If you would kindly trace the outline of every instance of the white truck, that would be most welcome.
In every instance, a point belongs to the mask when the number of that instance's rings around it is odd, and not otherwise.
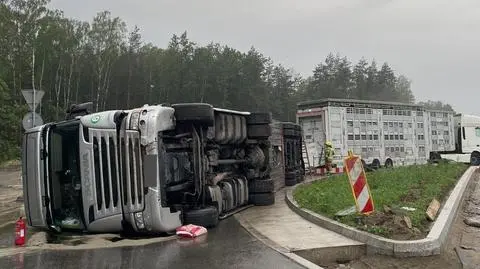
[[[26,217],[30,226],[60,231],[70,229],[91,232],[113,232],[156,233],[171,232],[183,224],[196,224],[208,227],[217,225],[218,220],[248,205],[270,205],[275,202],[274,183],[270,176],[270,157],[271,115],[267,113],[252,113],[216,108],[208,104],[194,103],[167,105],[149,105],[129,110],[115,110],[90,113],[91,103],[72,106],[65,121],[49,123],[27,130],[24,135],[22,163]]]
[[[391,167],[399,165],[423,164],[430,160],[442,158],[475,164],[480,164],[480,117],[468,115],[456,114],[452,111],[442,111],[430,110],[418,105],[401,103],[345,99],[324,99],[297,103],[297,123],[302,127],[309,157],[310,165],[319,166],[323,164],[323,146],[326,141],[331,141],[335,150],[334,163],[338,166],[343,167],[343,158],[348,155],[348,150],[352,150],[354,154],[362,156],[363,163],[375,169],[382,166]]]

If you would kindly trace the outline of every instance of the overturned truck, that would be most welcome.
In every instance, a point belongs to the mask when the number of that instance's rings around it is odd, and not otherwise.
[[[116,110],[93,113],[88,112],[88,105],[72,106],[65,121],[50,123],[25,131],[23,146],[23,179],[26,217],[30,226],[55,230],[70,229],[92,232],[113,232],[130,231],[140,233],[156,233],[171,232],[183,224],[194,224],[210,227],[216,226],[219,220],[249,205],[274,205],[274,184],[270,176],[270,153],[271,117],[269,113],[252,113],[215,108],[209,104],[197,103],[185,103],[172,105],[148,105],[130,110]]]

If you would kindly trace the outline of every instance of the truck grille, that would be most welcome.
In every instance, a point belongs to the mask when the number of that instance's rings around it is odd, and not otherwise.
[[[126,132],[122,132],[120,139],[121,156],[120,157],[122,165],[122,185],[123,191],[122,193],[123,197],[124,209],[126,213],[132,213],[142,211],[144,207],[144,192],[142,162],[142,149],[140,143],[139,132],[127,130]]]
[[[119,202],[120,196],[120,172],[118,160],[118,154],[116,136],[116,130],[99,130],[91,129],[90,132],[93,145],[94,167],[95,177],[94,192],[93,192],[96,205],[94,208],[95,219],[117,214],[121,213],[121,207]]]

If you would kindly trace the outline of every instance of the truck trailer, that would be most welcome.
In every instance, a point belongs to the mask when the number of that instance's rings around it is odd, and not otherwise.
[[[48,229],[59,232],[65,229],[92,232],[111,232],[158,233],[171,232],[183,224],[197,224],[208,228],[216,226],[219,220],[249,205],[270,205],[275,203],[274,182],[270,176],[271,168],[270,154],[272,150],[269,139],[272,132],[270,113],[255,113],[216,108],[209,104],[197,103],[187,103],[170,105],[149,105],[129,110],[113,110],[90,113],[91,103],[72,106],[65,121],[49,123],[27,130],[24,135],[22,163],[25,211],[29,226]]]
[[[307,146],[310,163],[315,166],[323,165],[323,146],[326,141],[331,141],[335,150],[334,165],[343,166],[343,158],[348,155],[348,150],[352,150],[354,154],[361,156],[365,165],[375,168],[417,164],[424,164],[429,161],[441,158],[470,163],[478,165],[480,161],[480,117],[468,115],[456,114],[452,111],[431,110],[419,105],[402,103],[345,99],[324,99],[297,103],[297,122],[303,129]]]

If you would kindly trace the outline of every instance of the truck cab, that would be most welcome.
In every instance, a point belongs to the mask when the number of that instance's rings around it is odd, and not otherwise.
[[[480,165],[480,118],[479,116],[463,114],[456,114],[454,117],[454,127],[455,149],[454,151],[436,151],[430,153],[430,159],[434,160],[442,158],[465,163],[469,163],[473,165]]]
[[[90,232],[110,232],[131,231],[139,233],[157,233],[170,232],[183,224],[196,224],[208,227],[216,226],[219,219],[249,204],[260,205],[274,204],[273,181],[270,177],[269,156],[269,141],[271,116],[267,113],[254,113],[215,108],[208,104],[189,103],[172,105],[149,105],[129,110],[115,110],[92,113],[80,113],[60,122],[50,123],[25,131],[22,158],[26,217],[30,226],[60,231],[64,229],[79,230]]]

